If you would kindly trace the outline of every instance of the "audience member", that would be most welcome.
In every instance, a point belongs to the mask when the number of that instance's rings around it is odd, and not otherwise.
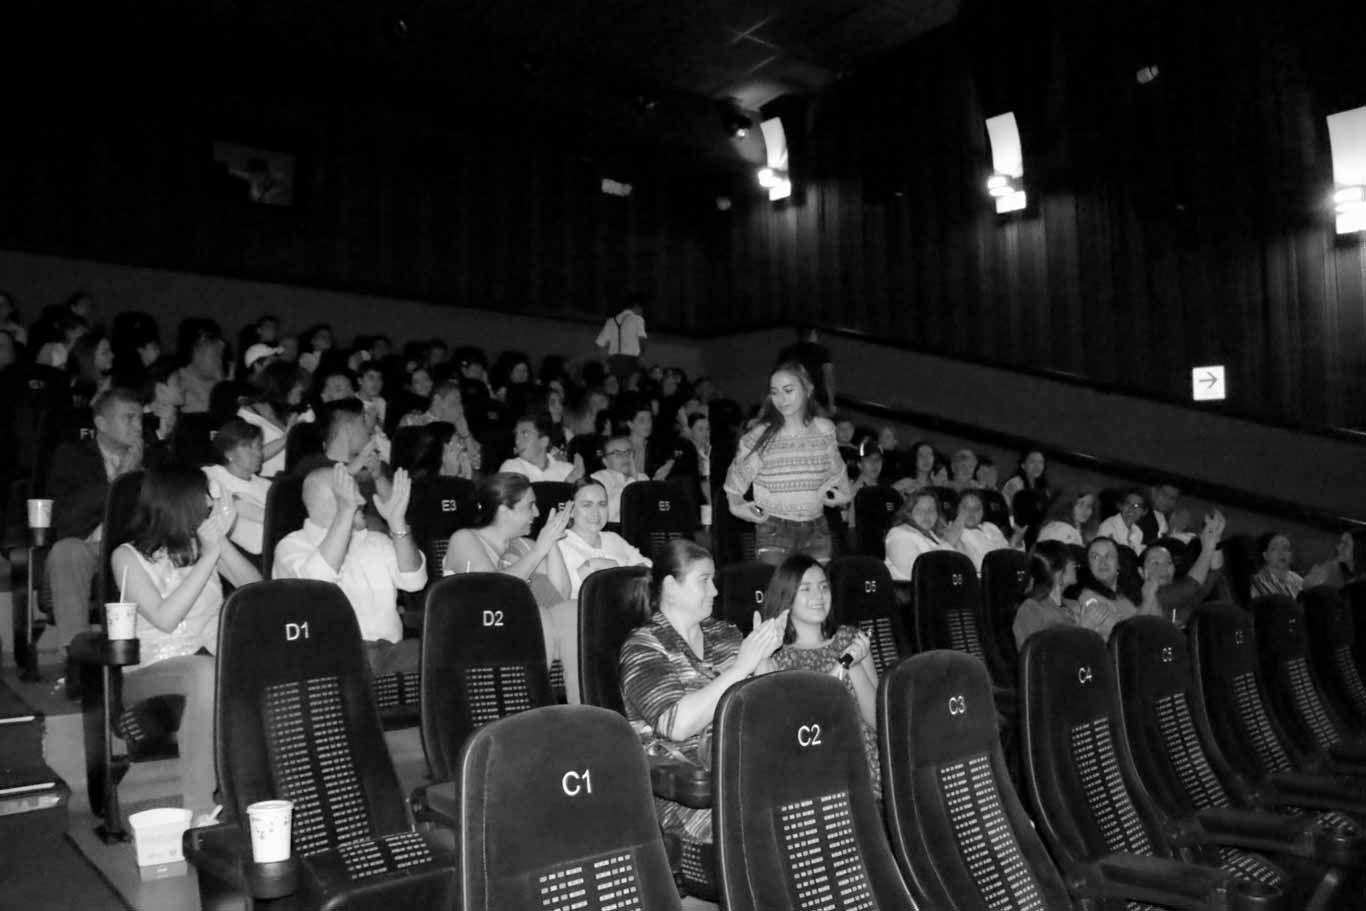
[[[406,469],[414,481],[434,477],[455,477],[473,481],[474,475],[468,451],[461,442],[452,424],[445,422],[435,422],[404,430],[403,435],[395,437],[391,461],[392,467]]]
[[[631,448],[629,437],[621,434],[607,439],[603,451],[604,468],[592,474],[591,478],[603,488],[607,497],[607,521],[615,524],[621,522],[621,497],[625,487],[632,483],[651,480],[648,476],[636,470],[635,451]]]
[[[1102,536],[1093,540],[1087,549],[1087,566],[1082,568],[1079,575],[1078,618],[1080,625],[1098,632],[1107,640],[1114,625],[1129,617],[1141,614],[1161,616],[1163,612],[1156,595],[1160,580],[1159,574],[1153,573],[1142,581],[1141,602],[1136,606],[1132,597],[1123,590],[1126,586],[1121,582],[1118,546],[1112,538]]]
[[[854,506],[857,495],[863,488],[880,486],[884,470],[885,455],[878,445],[870,440],[865,440],[859,448],[857,459],[853,468],[855,476],[850,486],[850,501],[844,508],[844,519],[846,527],[852,532],[857,526],[857,518]]]
[[[832,555],[831,534],[823,511],[827,507],[842,507],[850,501],[849,480],[837,448],[832,421],[818,414],[811,383],[800,363],[785,363],[771,374],[768,395],[762,407],[759,424],[741,438],[724,484],[731,514],[757,525],[756,552],[758,559],[776,566],[791,553],[806,553],[824,564]],[[753,486],[754,501],[745,500],[745,493]]]
[[[202,413],[209,411],[211,393],[214,386],[224,378],[223,367],[224,342],[216,327],[206,323],[197,328],[189,340],[188,347],[179,352],[185,362],[180,372],[180,380],[185,400],[183,412],[187,414]]]
[[[965,489],[960,495],[957,514],[961,527],[957,548],[971,559],[979,575],[986,554],[994,550],[1018,548],[1025,531],[1021,528],[1009,540],[996,524],[983,520],[985,509],[981,493],[975,489]]]
[[[76,408],[86,408],[95,396],[109,388],[111,371],[113,367],[113,350],[110,342],[103,332],[96,331],[84,334],[72,345],[68,362],[68,370],[71,375],[71,405]]]
[[[388,526],[388,534],[366,529],[363,512],[365,501],[354,477],[342,464],[314,468],[304,479],[303,496],[307,517],[302,528],[289,534],[275,546],[273,578],[282,579],[308,579],[334,583],[342,589],[356,615],[371,671],[376,675],[417,672],[420,665],[419,639],[403,639],[403,627],[397,608],[398,591],[420,592],[427,584],[428,575],[424,557],[414,542],[405,520],[412,486],[406,472],[396,471],[389,498],[374,497],[373,505]]]
[[[987,456],[983,455],[978,457],[978,463],[973,475],[973,485],[978,489],[995,491],[998,487],[999,480],[998,471],[993,459]]]
[[[642,398],[636,400],[625,414],[629,415],[625,423],[628,442],[634,453],[634,465],[638,471],[658,481],[667,480],[675,465],[673,457],[662,452],[659,444],[654,438],[654,414],[649,401]]]
[[[8,292],[0,291],[0,331],[8,333],[12,340],[20,346],[27,346],[28,336],[27,330],[22,326],[17,304],[13,296]]]
[[[1282,532],[1272,532],[1262,536],[1257,543],[1262,559],[1262,565],[1251,580],[1251,590],[1254,597],[1281,595],[1298,598],[1304,587],[1304,579],[1292,569],[1293,550],[1289,537]]]
[[[1315,565],[1304,578],[1304,589],[1325,585],[1339,589],[1363,577],[1362,559],[1355,556],[1359,553],[1366,555],[1366,529],[1354,528],[1342,533],[1339,538],[1334,559]]]
[[[1095,535],[1094,513],[1096,504],[1096,496],[1091,490],[1081,489],[1070,496],[1058,498],[1052,505],[1048,519],[1038,533],[1037,542],[1056,541],[1084,548]]]
[[[755,610],[753,631],[745,638],[733,624],[712,617],[715,565],[707,549],[679,537],[670,541],[653,566],[649,591],[649,617],[625,640],[620,657],[621,690],[626,714],[650,755],[683,755],[701,768],[711,768],[711,725],[720,697],[731,687],[754,674],[771,670],[770,657],[782,643],[787,624],[786,613],[766,620]],[[713,816],[711,808],[697,809],[657,797],[654,804],[665,836],[705,846],[713,842]]]
[[[950,464],[950,477],[947,486],[959,492],[976,487],[975,474],[979,461],[977,454],[971,449],[966,448],[956,451]]]
[[[903,468],[903,475],[892,485],[904,498],[908,498],[914,492],[933,485],[932,474],[934,467],[940,460],[932,444],[924,440],[913,442],[908,452],[908,459]]]
[[[215,497],[231,503],[236,514],[236,521],[230,529],[230,539],[245,552],[257,557],[261,556],[265,508],[270,482],[259,474],[263,463],[263,436],[259,426],[235,417],[219,428],[213,439],[213,445],[220,463],[205,466],[203,470]]]
[[[260,428],[263,435],[263,464],[260,474],[266,478],[271,478],[285,469],[286,434],[298,419],[298,409],[303,400],[306,376],[295,364],[283,360],[266,366],[256,378],[256,395],[238,411],[236,416]]]
[[[1012,503],[1016,494],[1023,490],[1037,490],[1048,491],[1049,487],[1046,474],[1047,462],[1045,454],[1040,450],[1028,450],[1021,455],[1015,473],[1005,483],[1000,490],[1008,504]]]
[[[120,582],[122,599],[137,604],[136,633],[140,648],[140,663],[124,670],[121,695],[126,706],[154,696],[179,695],[186,700],[177,735],[184,807],[193,813],[192,826],[210,822],[216,784],[213,743],[213,716],[216,678],[214,657],[223,595],[219,576],[238,587],[261,579],[258,570],[226,539],[236,517],[230,502],[210,498],[203,475],[190,468],[149,469],[143,477],[137,507],[130,526],[131,538],[111,553],[111,568]]]
[[[636,370],[644,350],[644,343],[647,338],[645,318],[645,301],[643,295],[633,294],[628,297],[627,307],[606,320],[595,341],[595,345],[607,354],[609,370],[621,381]]]
[[[548,663],[559,660],[563,667],[566,691],[570,704],[580,703],[578,664],[577,605],[571,596],[572,583],[558,542],[565,536],[574,507],[567,503],[550,511],[535,541],[527,537],[534,519],[539,515],[535,493],[525,475],[500,472],[482,479],[478,484],[479,526],[456,531],[450,539],[443,566],[446,573],[477,572],[502,572],[526,581],[540,610]]]
[[[450,423],[455,429],[454,439],[469,461],[471,473],[477,471],[482,467],[483,454],[481,446],[471,432],[464,407],[460,382],[446,379],[429,390],[429,402],[425,411],[406,414],[399,422],[399,427],[418,426],[434,422]]]
[[[573,463],[557,460],[551,456],[550,441],[552,429],[545,415],[528,416],[518,419],[514,429],[514,444],[516,456],[501,463],[500,473],[517,473],[525,476],[533,482],[546,481],[560,481],[572,483],[585,475],[582,457],[576,456]]]
[[[1012,627],[1017,648],[1022,648],[1028,637],[1039,630],[1058,625],[1079,625],[1078,605],[1064,594],[1077,582],[1077,564],[1070,546],[1058,540],[1040,541],[1034,550],[1031,561],[1031,587],[1028,597],[1021,604],[1016,612]]]
[[[954,542],[939,535],[940,515],[938,498],[932,490],[925,489],[911,494],[898,511],[892,528],[888,531],[884,540],[886,557],[885,561],[894,580],[911,581],[915,562],[922,554],[937,550],[954,550]]]
[[[1151,508],[1137,521],[1144,534],[1144,543],[1150,544],[1160,538],[1169,537],[1171,531],[1169,523],[1181,494],[1179,487],[1170,483],[1160,483],[1150,487],[1148,496]]]
[[[590,575],[598,570],[618,566],[649,566],[652,562],[618,534],[604,529],[609,520],[607,491],[597,479],[588,478],[577,481],[572,508],[572,521],[565,535],[557,542],[566,567],[571,587],[570,596],[577,599],[582,582]]]
[[[1158,588],[1156,593],[1163,615],[1184,630],[1192,612],[1221,587],[1223,555],[1218,546],[1226,523],[1222,514],[1213,510],[1205,519],[1199,543],[1189,547],[1199,549],[1193,563],[1181,573],[1177,563],[1182,562],[1187,546],[1172,538],[1159,539],[1145,549],[1140,560],[1139,573],[1145,583],[1155,576]]]
[[[810,326],[800,326],[796,328],[797,342],[781,350],[775,364],[798,363],[805,369],[813,387],[813,398],[824,416],[832,416],[836,413],[834,367],[829,349],[820,342],[818,330]]]
[[[180,381],[179,369],[173,358],[164,357],[149,367],[144,377],[143,397],[148,403],[144,409],[144,440],[149,443],[171,441],[179,423],[180,412],[184,402],[184,396]]]
[[[1148,510],[1148,506],[1145,494],[1137,487],[1125,492],[1119,512],[1102,521],[1097,531],[1097,537],[1107,537],[1130,549],[1136,554],[1141,553],[1144,537],[1139,521]]]

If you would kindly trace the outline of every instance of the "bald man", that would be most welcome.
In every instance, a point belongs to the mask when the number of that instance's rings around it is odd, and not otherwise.
[[[406,470],[396,470],[388,500],[375,497],[374,506],[388,525],[389,533],[366,530],[363,513],[364,499],[354,478],[343,463],[314,469],[304,479],[303,498],[308,517],[302,528],[281,539],[274,553],[274,578],[296,578],[333,582],[343,589],[357,617],[372,671],[375,675],[417,672],[420,661],[419,640],[403,640],[403,629],[397,609],[397,591],[422,591],[427,581],[425,561],[405,523],[411,488]]]

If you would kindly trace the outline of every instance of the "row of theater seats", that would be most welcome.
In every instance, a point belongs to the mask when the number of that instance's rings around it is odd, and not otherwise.
[[[1066,908],[1071,907],[1324,908],[1359,897],[1366,791],[1360,733],[1345,731],[1317,752],[1305,752],[1284,729],[1264,673],[1306,660],[1302,615],[1294,604],[1267,602],[1254,618],[1223,604],[1198,609],[1188,637],[1160,618],[1136,618],[1119,625],[1109,645],[1079,628],[1054,628],[1032,636],[1021,656],[1023,802],[1012,782],[999,736],[995,689],[983,663],[958,651],[934,650],[899,661],[883,678],[878,697],[885,820],[874,799],[853,701],[841,683],[824,675],[791,672],[752,679],[728,691],[715,713],[712,774],[705,788],[665,790],[682,780],[657,763],[651,768],[619,713],[599,708],[550,706],[537,610],[524,584],[505,576],[473,574],[443,580],[427,596],[423,663],[423,743],[435,784],[415,794],[416,824],[409,817],[384,745],[350,608],[331,586],[297,581],[251,585],[229,599],[220,636],[217,750],[225,824],[188,833],[186,851],[199,870],[206,909],[230,895],[297,907],[674,908],[679,902],[669,870],[678,864],[655,827],[650,793],[713,806],[717,850],[706,867],[726,908]],[[585,699],[612,705],[616,659],[609,645],[631,621],[639,569],[618,569],[592,576],[581,599]],[[248,862],[242,824],[247,803],[281,795],[296,801],[295,864],[265,870]],[[1252,774],[1268,743],[1288,767]],[[1259,635],[1279,642],[1257,656]]]

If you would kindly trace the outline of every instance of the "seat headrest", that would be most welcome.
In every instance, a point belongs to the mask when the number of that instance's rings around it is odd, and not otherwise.
[[[233,593],[220,614],[220,663],[233,668],[238,677],[229,683],[236,688],[262,689],[273,684],[324,676],[367,675],[369,670],[362,651],[360,633],[354,611],[342,590],[332,583],[307,580],[276,580],[249,584]]]
[[[1191,617],[1189,627],[1201,653],[1201,673],[1229,678],[1258,669],[1257,643],[1251,619],[1246,611],[1232,604],[1208,603],[1198,607]]]
[[[1310,637],[1318,646],[1327,645],[1334,647],[1341,645],[1353,646],[1355,642],[1355,626],[1351,609],[1343,593],[1330,586],[1324,585],[1304,590],[1302,595],[1306,622],[1310,624]]]
[[[1268,658],[1278,661],[1288,660],[1304,656],[1307,646],[1304,624],[1303,610],[1293,598],[1281,595],[1254,598],[1251,606],[1260,647]]]
[[[1114,626],[1109,644],[1125,699],[1153,700],[1174,693],[1187,691],[1192,677],[1192,664],[1185,635],[1173,624],[1164,618],[1153,616],[1135,616]]]
[[[978,577],[970,558],[956,551],[941,550],[926,552],[916,559],[913,571],[913,580],[918,582],[922,577],[926,582],[953,587],[960,587],[968,585],[970,579],[974,584]]]
[[[896,605],[892,580],[885,562],[879,558],[863,555],[845,555],[830,561],[827,568],[831,589],[831,603],[839,622],[855,624],[862,620],[886,616]]]
[[[1110,696],[1112,683],[1106,644],[1097,633],[1079,627],[1053,626],[1034,633],[1026,641],[1021,657],[1021,679],[1030,708],[1031,718],[1046,722],[1050,718],[1067,728],[1114,713]]]
[[[996,710],[989,673],[981,661],[965,653],[951,650],[936,650],[916,655],[901,662],[888,672],[884,683],[886,708],[879,725],[907,732],[904,755],[899,748],[892,762],[910,761],[913,767],[944,764],[964,757],[993,750],[999,741]]]
[[[527,583],[508,574],[488,572],[458,574],[444,578],[433,587],[427,596],[423,638],[424,646],[429,644],[441,650],[434,656],[438,661],[443,653],[466,651],[462,646],[477,644],[478,663],[493,664],[522,657],[528,652],[528,638],[536,641],[536,654],[543,654],[543,631],[538,607]]]

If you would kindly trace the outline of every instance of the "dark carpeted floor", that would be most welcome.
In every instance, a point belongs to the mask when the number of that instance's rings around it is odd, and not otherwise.
[[[29,838],[5,838],[4,850],[0,850],[0,909],[23,911],[131,911],[88,861],[77,851],[65,835]]]

